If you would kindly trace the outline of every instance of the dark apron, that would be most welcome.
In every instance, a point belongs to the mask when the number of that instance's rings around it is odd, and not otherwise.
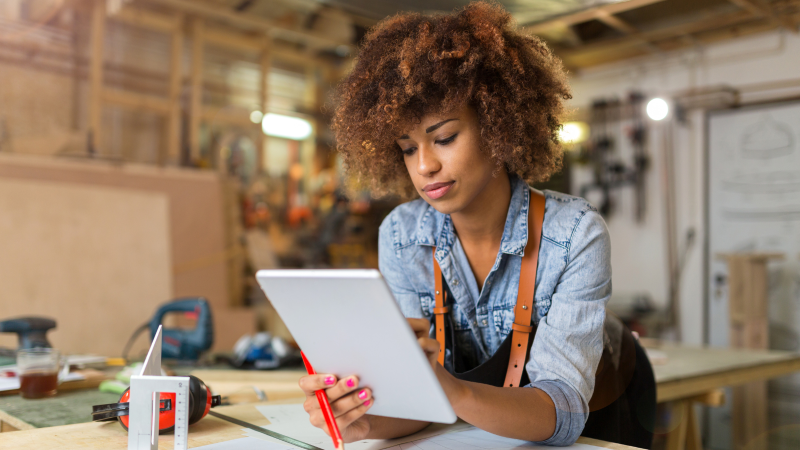
[[[594,394],[589,402],[590,413],[582,434],[586,437],[648,449],[652,443],[656,404],[655,380],[651,365],[644,351],[627,327],[615,316],[607,314],[604,326],[604,349],[596,374]],[[503,387],[511,351],[512,333],[510,333],[490,359],[474,367],[465,367],[452,361],[453,375],[461,380]],[[451,315],[447,314],[445,323],[446,343],[445,347],[450,350],[450,357],[454,358],[454,331]],[[530,383],[527,371],[523,370],[519,386],[525,386]],[[528,340],[527,361],[537,328],[533,327],[532,338]],[[454,298],[444,279],[445,299]]]

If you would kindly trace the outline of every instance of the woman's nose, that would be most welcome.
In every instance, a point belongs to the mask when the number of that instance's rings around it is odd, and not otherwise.
[[[432,149],[426,145],[419,145],[417,152],[418,157],[417,166],[417,173],[423,176],[428,176],[439,171],[441,168],[441,164]]]

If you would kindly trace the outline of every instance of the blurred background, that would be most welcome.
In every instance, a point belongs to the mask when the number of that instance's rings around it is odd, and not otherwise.
[[[190,296],[207,298],[214,316],[213,352],[230,352],[242,336],[266,331],[291,343],[291,337],[254,281],[257,269],[377,267],[377,230],[399,198],[345,197],[343,175],[325,106],[333,87],[351,67],[364,34],[381,19],[401,11],[448,12],[469,2],[451,0],[0,0],[0,319],[34,315],[54,318],[59,326],[48,334],[52,344],[67,353],[119,356],[134,331],[165,301]],[[543,37],[568,68],[574,95],[561,137],[567,147],[563,172],[539,187],[585,197],[603,213],[611,234],[614,293],[608,307],[651,344],[654,365],[674,358],[662,345],[799,351],[800,339],[800,0],[502,0],[522,30]],[[739,405],[733,390],[725,388],[723,402],[699,399],[661,410],[657,444],[671,448],[800,448],[800,377],[790,374],[800,366],[795,359],[773,381],[757,381]],[[668,437],[690,413],[701,429],[696,441]],[[17,336],[0,332],[0,347],[16,348]],[[148,346],[145,338],[136,341],[129,353],[139,356]],[[193,319],[178,315],[172,325]]]

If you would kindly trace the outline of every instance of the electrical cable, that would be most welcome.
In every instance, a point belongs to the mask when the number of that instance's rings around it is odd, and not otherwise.
[[[128,359],[128,353],[131,347],[138,335],[149,327],[149,323],[145,323],[137,328],[129,339],[124,348],[122,352],[122,357],[127,363]]]

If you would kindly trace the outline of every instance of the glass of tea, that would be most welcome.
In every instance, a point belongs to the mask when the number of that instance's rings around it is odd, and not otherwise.
[[[59,382],[59,373],[63,362],[59,350],[51,348],[37,348],[17,351],[17,369],[20,382],[20,393],[23,398],[34,399],[49,397],[56,395]]]

